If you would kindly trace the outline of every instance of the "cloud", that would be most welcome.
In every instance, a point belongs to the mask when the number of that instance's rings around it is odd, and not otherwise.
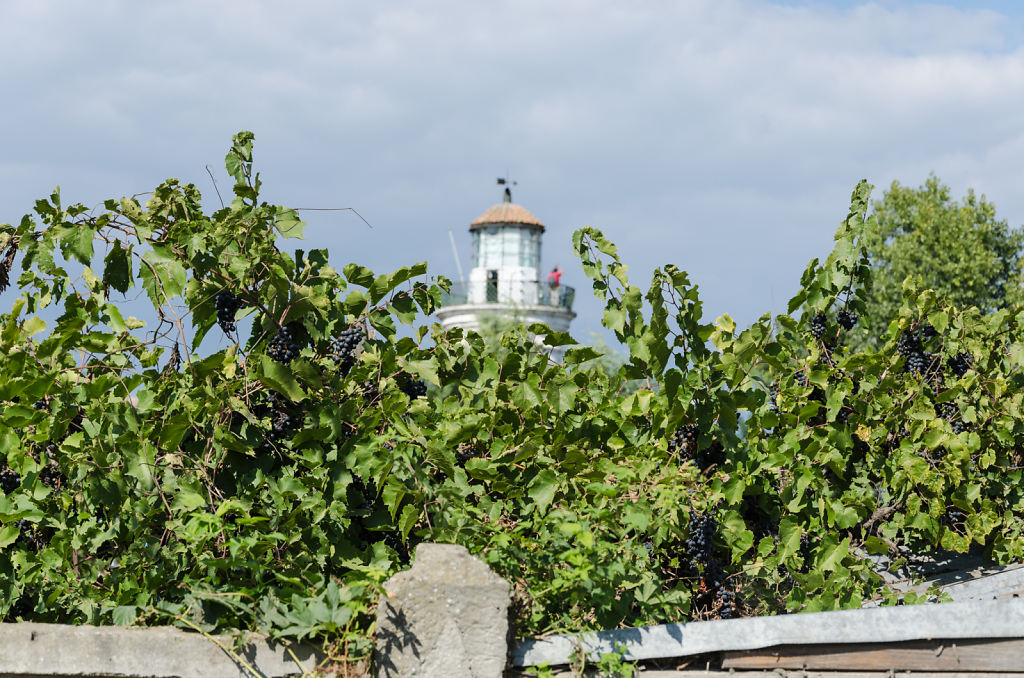
[[[970,185],[986,192],[1012,224],[1024,221],[1024,199],[1017,196],[1024,96],[1024,52],[1005,15],[984,9],[888,2],[838,8],[818,3],[790,5],[734,0],[677,3],[543,2],[258,3],[230,2],[129,3],[122,0],[81,3],[16,0],[0,5],[0,59],[17,66],[0,74],[7,104],[0,113],[6,140],[0,174],[0,219],[13,221],[56,182],[85,201],[148,189],[167,176],[181,176],[215,196],[203,165],[218,168],[233,131],[253,128],[269,199],[298,206],[356,206],[374,225],[372,231],[346,213],[311,213],[310,245],[330,247],[342,264],[356,259],[382,270],[427,257],[434,269],[454,273],[446,230],[454,227],[466,258],[468,222],[499,197],[492,180],[508,171],[518,180],[515,196],[549,225],[544,257],[548,264],[570,262],[570,230],[591,222],[619,241],[638,276],[669,260],[688,270],[702,286],[710,315],[728,311],[745,321],[785,302],[808,258],[825,255],[856,180],[919,182],[933,169],[960,194]],[[596,304],[579,293],[579,334],[599,323]]]

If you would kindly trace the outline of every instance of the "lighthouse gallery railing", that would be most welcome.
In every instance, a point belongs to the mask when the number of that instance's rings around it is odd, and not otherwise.
[[[575,289],[570,286],[561,285],[553,287],[534,281],[525,281],[517,283],[502,282],[500,287],[493,281],[478,281],[480,282],[453,283],[450,292],[442,298],[441,306],[450,306],[474,303],[484,304],[491,303],[533,305],[560,308],[571,311],[575,295]],[[516,288],[509,289],[510,283]]]

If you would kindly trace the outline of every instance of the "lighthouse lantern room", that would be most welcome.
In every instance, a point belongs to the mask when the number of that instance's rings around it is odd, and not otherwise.
[[[444,328],[459,326],[468,329],[479,329],[483,316],[497,316],[525,324],[544,323],[554,331],[566,331],[575,315],[571,309],[575,290],[560,284],[560,280],[549,282],[541,273],[542,236],[545,230],[545,225],[524,207],[512,202],[510,189],[505,187],[503,202],[493,206],[471,222],[469,229],[472,239],[472,267],[468,281],[457,283],[437,314]]]

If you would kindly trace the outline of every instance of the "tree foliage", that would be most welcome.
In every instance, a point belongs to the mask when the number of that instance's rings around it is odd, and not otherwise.
[[[259,202],[250,133],[240,133],[226,157],[236,193],[231,206],[206,214],[195,187],[169,179],[143,204],[131,199],[107,201],[101,214],[61,203],[57,191],[17,225],[0,227],[3,247],[15,247],[22,268],[12,309],[0,317],[0,482],[0,614],[6,619],[76,623],[172,623],[208,631],[259,630],[284,639],[316,639],[359,657],[368,653],[373,604],[382,581],[407,563],[411,547],[425,539],[463,544],[512,582],[519,635],[749,614],[851,607],[871,598],[894,602],[869,556],[888,553],[895,567],[907,554],[976,548],[1000,563],[1024,557],[1022,314],[1008,307],[984,316],[909,282],[877,349],[853,351],[837,312],[869,313],[869,241],[879,224],[868,213],[869,185],[859,184],[827,260],[810,262],[786,314],[763,317],[744,330],[726,316],[707,324],[696,286],[674,265],[656,269],[646,291],[632,284],[612,242],[592,227],[577,231],[573,242],[603,307],[603,322],[630,351],[622,364],[610,370],[597,351],[541,326],[506,330],[497,350],[479,335],[423,323],[441,300],[447,280],[427,281],[425,263],[378,275],[354,263],[335,270],[324,251],[284,253],[277,241],[302,232],[295,211]],[[122,314],[127,299],[141,295],[155,309],[151,325]],[[554,364],[534,338],[565,348],[563,364]],[[203,337],[220,332],[223,349],[203,353]]]
[[[875,270],[874,287],[867,298],[870,331],[879,332],[895,317],[902,302],[902,284],[907,277],[917,277],[924,288],[933,289],[950,303],[965,309],[975,305],[985,314],[1020,299],[1020,266],[1024,232],[997,218],[995,205],[970,190],[960,202],[952,198],[950,188],[932,174],[921,187],[913,188],[894,182],[873,205],[878,227],[867,241],[868,253]]]

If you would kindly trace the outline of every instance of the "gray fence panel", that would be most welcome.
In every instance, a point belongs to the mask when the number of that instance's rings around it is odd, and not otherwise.
[[[552,665],[566,664],[579,646],[594,660],[621,647],[624,651],[624,658],[631,661],[686,656],[720,651],[758,649],[786,644],[843,643],[877,643],[938,638],[949,639],[982,638],[1024,638],[1024,599],[1013,599],[878,608],[676,624],[613,630],[576,635],[565,635],[521,641],[513,650],[513,665],[522,667],[548,663]]]

